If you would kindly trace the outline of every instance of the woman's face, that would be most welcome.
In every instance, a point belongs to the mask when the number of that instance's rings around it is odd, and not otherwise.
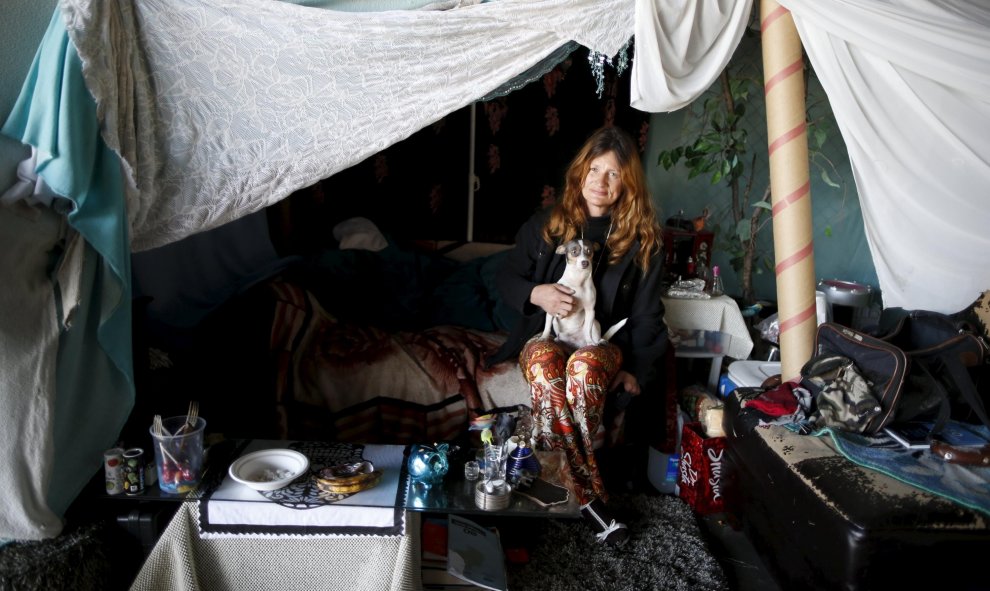
[[[618,160],[613,152],[610,151],[593,158],[582,188],[582,195],[586,202],[589,214],[595,218],[609,213],[619,198],[622,192],[622,186],[620,168]]]

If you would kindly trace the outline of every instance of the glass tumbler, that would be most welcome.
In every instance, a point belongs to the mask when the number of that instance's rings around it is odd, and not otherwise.
[[[154,427],[150,427],[158,475],[159,488],[163,492],[171,494],[184,494],[196,488],[201,480],[203,464],[203,438],[206,422],[202,417],[197,417],[196,422],[190,427],[186,424],[187,416],[168,417],[162,420],[163,431],[157,434]]]

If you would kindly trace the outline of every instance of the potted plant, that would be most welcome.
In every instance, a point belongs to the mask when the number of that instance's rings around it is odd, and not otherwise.
[[[761,250],[757,237],[771,222],[771,190],[767,167],[758,165],[767,161],[765,142],[755,147],[750,145],[753,135],[760,140],[766,136],[751,133],[756,120],[765,125],[764,117],[746,119],[746,113],[763,108],[762,70],[757,49],[734,59],[721,74],[716,84],[690,106],[687,121],[676,146],[660,151],[657,164],[669,170],[683,160],[689,179],[708,174],[712,185],[723,183],[728,187],[727,201],[710,207],[717,247],[730,254],[730,263],[740,279],[741,299],[747,306],[755,302],[753,275],[773,269],[772,253]],[[845,185],[832,179],[838,175],[835,165],[821,150],[831,133],[831,112],[827,108],[827,99],[823,96],[807,102],[807,121],[811,164],[825,184],[845,193]],[[805,66],[806,86],[812,71],[806,60]],[[831,236],[831,227],[826,225],[825,234]]]

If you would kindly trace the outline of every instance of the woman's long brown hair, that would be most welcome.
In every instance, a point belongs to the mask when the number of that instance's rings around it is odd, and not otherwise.
[[[554,207],[548,220],[543,229],[543,237],[548,243],[565,242],[576,237],[587,220],[587,212],[582,194],[582,188],[592,160],[611,151],[619,163],[622,192],[612,209],[611,216],[613,226],[608,238],[609,263],[613,264],[621,260],[638,239],[641,246],[636,258],[637,265],[645,272],[648,268],[651,257],[660,250],[662,243],[661,231],[655,207],[648,191],[640,157],[632,138],[624,131],[616,127],[606,127],[598,130],[588,139],[568,167],[565,177],[565,188],[561,199]]]

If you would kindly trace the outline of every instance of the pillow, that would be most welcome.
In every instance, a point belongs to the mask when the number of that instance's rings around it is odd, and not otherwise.
[[[481,275],[489,300],[492,302],[491,311],[492,322],[496,330],[509,332],[514,327],[520,318],[520,314],[503,300],[497,285],[497,272],[508,255],[509,251],[507,250],[486,257],[482,264]]]
[[[434,325],[450,324],[462,326],[492,333],[496,328],[492,320],[492,310],[495,304],[489,298],[488,290],[481,274],[485,262],[488,257],[482,257],[462,264],[442,281],[433,292],[431,314],[431,320]]]

